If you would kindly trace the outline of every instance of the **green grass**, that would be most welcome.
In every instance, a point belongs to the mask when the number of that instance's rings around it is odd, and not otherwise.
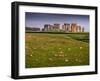
[[[25,61],[26,59],[25,63],[25,67],[28,68],[44,67],[48,67],[65,66],[76,66],[85,65],[89,65],[89,33],[64,33],[60,34],[52,33],[53,34],[47,33],[26,33],[26,39],[25,37],[26,41],[25,44],[26,44],[25,48],[26,52]]]

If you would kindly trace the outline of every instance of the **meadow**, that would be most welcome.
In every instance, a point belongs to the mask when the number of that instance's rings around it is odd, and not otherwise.
[[[38,33],[26,33],[25,42],[25,67],[28,68],[50,67],[67,66],[78,66],[89,65],[89,34],[88,32],[84,33],[42,33],[36,32]]]

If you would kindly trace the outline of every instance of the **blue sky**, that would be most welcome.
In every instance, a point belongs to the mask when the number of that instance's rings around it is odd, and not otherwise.
[[[44,24],[49,24],[53,25],[55,23],[60,23],[61,25],[61,26],[65,23],[71,23],[69,24],[74,23],[78,23],[76,24],[80,25],[85,28],[85,31],[89,31],[89,15],[78,15],[64,14],[56,14],[42,13],[34,13],[26,12],[25,15],[25,26],[28,27],[37,27],[42,29],[44,26]]]

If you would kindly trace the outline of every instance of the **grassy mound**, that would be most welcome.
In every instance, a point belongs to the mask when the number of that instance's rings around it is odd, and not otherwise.
[[[77,33],[79,34],[71,33],[67,34],[65,33],[61,34],[51,33],[53,34],[47,33],[26,33],[26,39],[25,37],[26,43],[24,44],[26,44],[25,48],[26,52],[25,61],[26,59],[25,66],[27,68],[44,67],[48,67],[65,66],[74,66],[85,65],[89,65],[89,34],[87,33]]]

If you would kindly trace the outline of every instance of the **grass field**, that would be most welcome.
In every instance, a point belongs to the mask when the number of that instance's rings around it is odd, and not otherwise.
[[[65,33],[61,34],[51,33],[53,34],[47,33],[26,33],[26,39],[25,37],[26,43],[25,41],[26,46],[25,47],[26,52],[25,61],[26,59],[25,63],[25,67],[28,68],[44,67],[48,67],[65,66],[74,66],[89,65],[89,33]]]

